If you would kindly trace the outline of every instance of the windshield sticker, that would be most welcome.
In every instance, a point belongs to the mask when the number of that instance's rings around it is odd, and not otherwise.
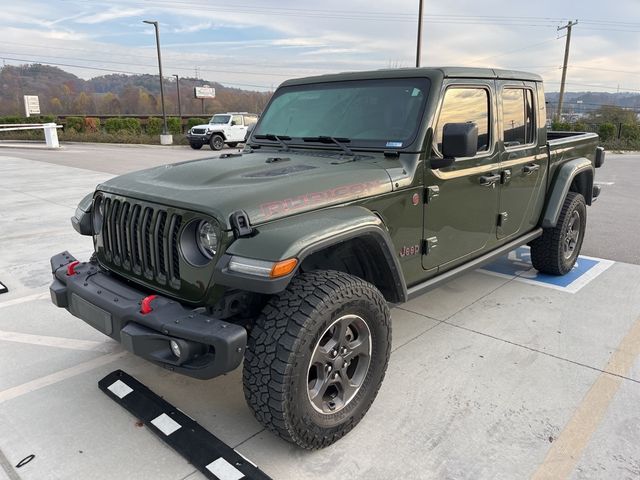
[[[397,148],[402,147],[403,143],[404,142],[394,141],[387,141],[386,146],[386,147]]]

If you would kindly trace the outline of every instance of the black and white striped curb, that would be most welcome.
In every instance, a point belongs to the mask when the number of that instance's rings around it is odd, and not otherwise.
[[[99,388],[111,398],[144,423],[149,429],[186,459],[208,478],[215,480],[272,480],[268,476],[248,460],[185,414],[167,402],[128,374],[120,370],[115,370],[98,382]]]

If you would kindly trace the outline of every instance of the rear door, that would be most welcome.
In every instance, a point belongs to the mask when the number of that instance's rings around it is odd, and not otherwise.
[[[526,233],[535,226],[544,198],[542,193],[546,171],[545,169],[546,151],[538,140],[537,95],[535,82],[498,81],[499,128],[500,140],[503,145],[500,167],[501,176],[500,195],[500,203],[498,219],[497,237],[501,239]]]
[[[445,270],[481,253],[491,241],[495,244],[495,238],[499,185],[499,156],[496,135],[496,107],[493,93],[495,81],[489,80],[449,80],[443,87],[442,101],[436,118],[432,155],[441,156],[442,129],[446,123],[473,122],[478,126],[478,154],[469,158],[458,158],[452,166],[433,170],[426,164],[425,172],[424,245],[422,260],[423,268],[428,271]]]

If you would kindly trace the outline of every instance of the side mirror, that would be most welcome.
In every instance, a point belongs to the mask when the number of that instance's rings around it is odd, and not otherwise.
[[[445,159],[453,159],[461,157],[471,157],[475,156],[477,152],[478,134],[478,129],[477,124],[470,122],[464,123],[448,123],[443,126],[442,154]]]

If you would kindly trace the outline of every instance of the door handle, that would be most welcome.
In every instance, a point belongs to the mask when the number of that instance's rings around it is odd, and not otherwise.
[[[540,169],[540,165],[536,164],[528,164],[523,167],[523,172],[525,175],[529,175],[539,170]]]
[[[501,179],[501,175],[499,174],[491,174],[493,175],[488,175],[479,177],[479,179],[480,185],[490,187],[495,187],[496,183],[498,183]]]

